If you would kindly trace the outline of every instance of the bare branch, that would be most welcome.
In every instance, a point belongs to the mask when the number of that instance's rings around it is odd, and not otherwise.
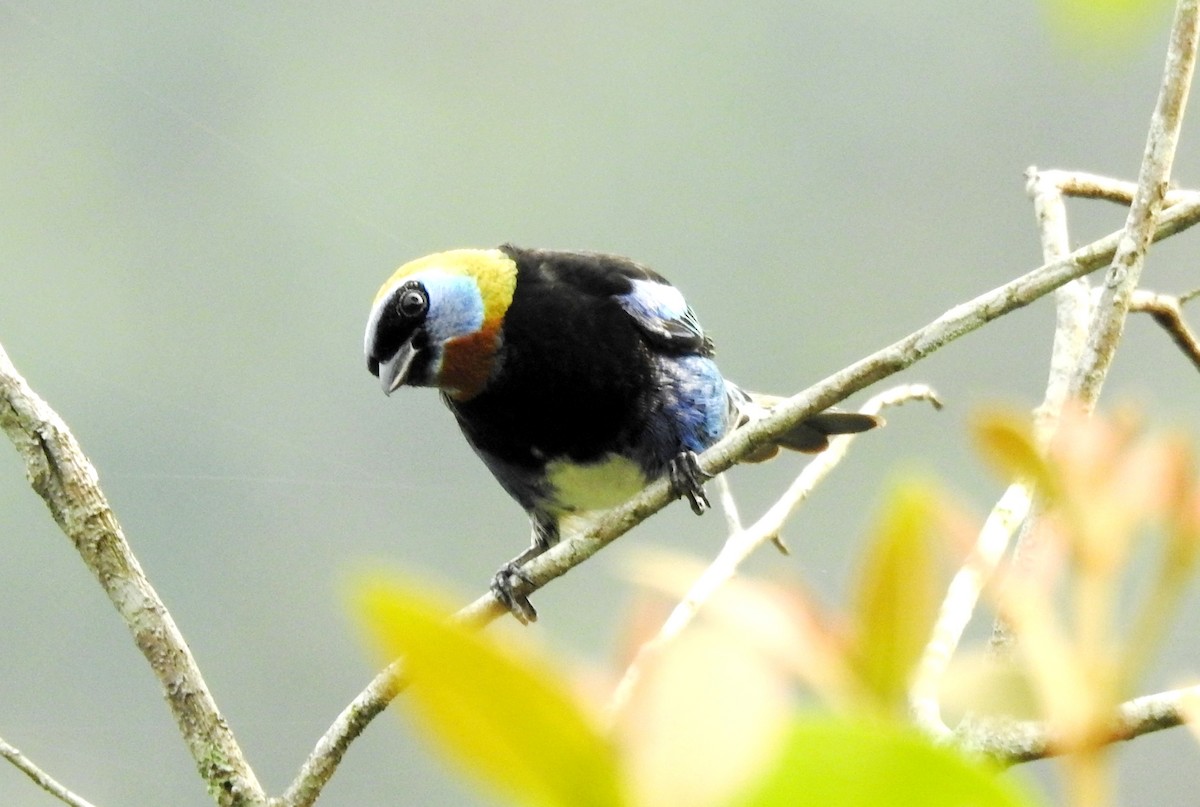
[[[1048,260],[1065,250],[1067,234],[1061,193],[1107,199],[1131,205],[1124,230],[1100,297],[1092,311],[1086,344],[1078,350],[1080,322],[1088,307],[1087,287],[1079,285],[1069,298],[1067,289],[1060,291],[1054,354],[1046,398],[1037,415],[1037,438],[1044,447],[1052,437],[1062,406],[1062,368],[1074,364],[1068,391],[1089,409],[1094,408],[1121,336],[1126,317],[1132,305],[1156,221],[1164,206],[1192,204],[1192,192],[1167,192],[1170,175],[1194,69],[1200,26],[1196,0],[1179,0],[1176,9],[1161,90],[1151,121],[1137,186],[1093,175],[1062,172],[1030,173],[1030,188],[1041,229],[1044,253]],[[959,727],[970,747],[981,741],[1007,744],[1006,756],[1010,759],[1038,758],[1051,746],[1043,730],[1010,721],[964,720]],[[1195,339],[1183,322],[1178,300],[1155,309],[1155,319],[1165,326],[1190,359],[1196,362]],[[1149,708],[1156,701],[1140,699],[1123,706],[1121,729],[1112,739],[1124,739],[1144,731],[1167,727],[1161,720],[1144,719],[1134,706]],[[996,621],[992,647],[1006,647],[1013,636],[1002,620]],[[1019,539],[1013,562],[1027,564],[1039,548]],[[1033,519],[1025,520],[1026,538]],[[944,729],[939,721],[930,721],[935,729]]]
[[[1156,218],[1164,206],[1195,204],[1195,191],[1166,191],[1194,66],[1198,33],[1194,0],[1181,0],[1178,6],[1160,96],[1153,115],[1138,184],[1081,172],[1027,170],[1028,191],[1034,201],[1045,261],[1055,261],[1065,254],[1069,244],[1063,195],[1105,199],[1131,205],[1123,236],[1113,260],[1100,301],[1093,306],[1086,280],[1073,281],[1056,292],[1056,329],[1046,396],[1034,414],[1038,441],[1045,446],[1055,431],[1058,416],[1068,394],[1079,396],[1089,408],[1095,403],[1115,351],[1141,272]],[[1195,342],[1175,307],[1174,313],[1165,308],[1155,315],[1189,357],[1196,356]],[[1030,563],[1038,548],[1030,545],[1028,523],[1014,550],[1016,563]],[[1003,620],[996,620],[992,642],[994,649],[1007,645],[1013,639]],[[941,724],[925,714],[934,730]],[[1083,326],[1090,317],[1090,327]]]
[[[1068,397],[1072,376],[1079,363],[1088,335],[1088,323],[1092,315],[1092,299],[1087,278],[1080,278],[1064,285],[1055,291],[1056,324],[1046,391],[1043,401],[1035,412],[1035,424],[1039,442],[1046,444],[1055,430],[1059,414]],[[1032,168],[1028,172],[1027,192],[1031,195],[1043,250],[1043,261],[1057,261],[1070,252],[1070,241],[1063,195],[1067,192],[1066,186],[1080,176],[1063,172],[1038,172]],[[1104,181],[1103,177],[1088,177],[1091,182]],[[1127,183],[1132,193],[1133,183]]]
[[[1003,764],[1018,764],[1057,755],[1063,746],[1044,723],[1032,721],[1017,721],[1005,719],[987,719],[963,723],[956,737],[957,744],[966,751],[990,757]],[[1104,738],[1105,743],[1127,741],[1146,734],[1181,725],[1187,720],[1187,704],[1200,696],[1200,685],[1138,697],[1118,706]]]
[[[315,803],[325,785],[333,775],[350,744],[361,734],[366,727],[407,685],[402,662],[398,660],[382,670],[360,694],[345,708],[317,743],[295,779],[281,798],[271,800],[270,807],[308,807]]]
[[[1084,172],[1052,169],[1036,172],[1040,180],[1055,188],[1066,196],[1104,200],[1128,206],[1132,204],[1137,191],[1138,183]],[[1175,189],[1169,189],[1164,198],[1164,205],[1168,206],[1191,199],[1197,192]]]
[[[41,788],[71,807],[94,807],[91,802],[75,794],[43,771],[16,748],[0,738],[0,756],[8,760],[37,784]]]
[[[1131,301],[1130,311],[1149,313],[1156,322],[1166,330],[1168,334],[1188,359],[1200,371],[1200,341],[1183,318],[1182,303],[1196,295],[1195,291],[1181,296],[1165,295],[1139,289],[1135,291]]]
[[[731,535],[742,531],[743,526],[738,506],[727,475],[721,474],[715,481],[719,489],[719,498],[722,510],[726,516],[727,532]],[[780,543],[780,550],[786,553],[786,548]]]
[[[1146,252],[1152,240],[1156,219],[1163,206],[1194,69],[1200,25],[1196,0],[1181,0],[1177,5],[1160,93],[1151,121],[1137,188],[1120,242],[1105,280],[1103,293],[1094,313],[1083,358],[1073,379],[1071,391],[1089,411],[1095,405],[1121,336],[1133,293],[1139,283]]]
[[[936,701],[937,688],[986,583],[1004,555],[1015,531],[1021,529],[1014,547],[1015,563],[1032,564],[1039,550],[1030,518],[1035,492],[1024,481],[1014,482],[997,503],[980,533],[970,561],[952,582],[915,688],[914,709],[919,720],[934,734],[947,729],[942,725]],[[1055,290],[1056,319],[1046,390],[1043,400],[1033,412],[1037,442],[1044,448],[1054,434],[1087,340],[1088,324],[1092,315],[1092,295],[1087,278],[1078,278]],[[1027,172],[1027,193],[1031,196],[1045,261],[1055,261],[1068,254],[1070,242],[1064,196],[1072,188],[1110,185],[1106,178],[1058,171],[1039,172],[1033,166]],[[996,653],[1008,648],[1013,640],[1012,632],[1002,616],[994,621],[990,645]],[[1130,199],[1135,186],[1130,182],[1129,187]]]
[[[265,805],[266,798],[207,687],[186,642],[134,556],[101,489],[96,471],[59,415],[29,387],[0,346],[0,424],[24,460],[31,485],[44,500],[54,518],[106,592],[159,681],[162,691],[203,779],[219,806]]]
[[[946,738],[952,733],[942,720],[939,699],[939,689],[963,634],[973,614],[981,594],[1006,552],[1013,535],[1027,517],[1032,503],[1032,492],[1025,484],[1019,482],[1011,484],[994,507],[985,522],[969,557],[953,578],[944,599],[936,622],[919,664],[909,693],[912,715],[917,726],[934,738]]]

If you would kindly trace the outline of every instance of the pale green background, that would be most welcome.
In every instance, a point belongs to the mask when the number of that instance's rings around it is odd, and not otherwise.
[[[474,458],[432,392],[407,390],[387,400],[363,366],[360,332],[375,288],[398,263],[440,248],[516,243],[624,252],[656,267],[682,287],[716,340],[724,371],[749,387],[788,393],[902,336],[953,305],[1037,265],[1040,253],[1021,174],[1029,163],[1134,176],[1162,66],[1167,18],[1083,57],[1051,33],[1035,2],[189,4],[124,2],[0,3],[0,340],[34,386],[66,417],[92,458],[139,557],[188,638],[215,694],[266,787],[278,793],[333,717],[373,673],[343,602],[346,577],[369,564],[390,563],[449,583],[465,601],[528,539],[525,519]],[[209,804],[146,666],[98,588],[27,485],[14,452],[0,448],[0,733],[99,806]],[[763,553],[751,570],[804,581],[830,602],[839,599],[885,479],[915,467],[946,480],[980,513],[1000,489],[972,454],[964,424],[980,402],[1036,403],[1043,385],[1053,311],[1046,300],[954,345],[903,375],[936,385],[949,405],[941,415],[919,406],[891,413],[887,430],[867,437],[789,529],[792,558]],[[539,596],[541,640],[572,657],[604,665],[620,635],[631,591],[618,572],[631,547],[664,545],[710,556],[720,544],[723,520],[674,507]],[[389,714],[353,746],[321,805],[476,804]],[[1142,402],[1155,421],[1192,427],[1200,383],[1190,367],[1146,318],[1133,320],[1106,397]],[[1121,748],[1123,802],[1190,806],[1200,785],[1196,748],[1179,729]],[[1164,292],[1197,286],[1195,234],[1156,250],[1146,278]],[[800,465],[794,458],[734,475],[745,512],[757,514]],[[1192,603],[1149,687],[1167,686],[1200,665],[1193,641],[1200,607]],[[0,805],[36,807],[53,803],[8,765],[0,765]],[[1073,217],[1078,244],[1117,227],[1123,212],[1094,202]],[[1175,175],[1196,185],[1200,134],[1186,126]]]

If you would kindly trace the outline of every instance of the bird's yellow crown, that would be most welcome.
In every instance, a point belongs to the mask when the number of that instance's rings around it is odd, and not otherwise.
[[[484,322],[495,322],[501,320],[511,303],[516,283],[517,268],[513,259],[498,249],[457,249],[430,254],[402,265],[380,288],[374,300],[375,305],[407,278],[422,271],[439,270],[445,273],[469,276],[476,280],[484,307]]]
[[[465,400],[479,393],[485,386],[494,369],[493,363],[500,344],[500,333],[505,315],[512,302],[517,280],[517,267],[513,259],[498,249],[457,249],[431,254],[404,264],[383,285],[375,297],[374,305],[377,312],[394,291],[410,279],[418,279],[428,287],[433,298],[430,318],[443,328],[453,323],[472,323],[470,327],[446,336],[437,346],[439,356],[436,372],[436,385],[453,398]],[[460,281],[468,277],[475,287],[467,292]],[[436,326],[430,332],[437,342]]]

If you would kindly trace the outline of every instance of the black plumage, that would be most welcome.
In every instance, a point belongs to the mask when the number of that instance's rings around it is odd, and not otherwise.
[[[492,587],[520,619],[533,619],[533,607],[511,589],[522,564],[558,541],[561,518],[617,505],[649,481],[665,475],[698,513],[708,505],[695,455],[741,424],[768,411],[776,400],[746,392],[724,379],[712,358],[714,348],[682,295],[659,274],[626,258],[595,253],[524,249],[509,245],[493,250],[458,250],[432,255],[401,267],[377,295],[365,336],[368,365],[389,392],[404,384],[438,387],[471,445],[510,495],[528,511],[535,530],[532,546],[498,572]],[[829,411],[807,420],[778,442],[780,446],[807,451],[823,450],[830,434],[865,431],[881,422],[870,416]],[[778,450],[769,446],[750,459],[758,461]]]

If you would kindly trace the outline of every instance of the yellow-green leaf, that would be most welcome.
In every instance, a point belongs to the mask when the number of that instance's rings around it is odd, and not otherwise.
[[[361,583],[357,591],[358,609],[375,642],[388,658],[403,657],[412,683],[403,698],[410,703],[422,726],[450,757],[514,804],[544,807],[617,807],[624,805],[614,750],[548,665],[501,645],[499,641],[448,620],[452,609],[416,587],[376,580]]]
[[[949,748],[936,747],[911,729],[893,724],[856,722],[830,719],[797,722],[784,751],[771,771],[743,797],[730,803],[732,807],[794,807],[798,805],[819,805],[823,807],[1033,807],[1036,803],[1010,776],[971,762]]]
[[[1115,45],[1117,55],[1137,52],[1133,45],[1140,45],[1148,41],[1149,35],[1162,29],[1163,24],[1170,19],[1169,10],[1174,4],[1163,0],[1044,0],[1043,6],[1048,14],[1051,29],[1063,43],[1079,52],[1105,56],[1111,65]]]
[[[1058,494],[1056,474],[1037,449],[1028,417],[1006,413],[994,412],[981,417],[974,429],[977,444],[981,453],[1006,477],[1015,477],[1037,486],[1042,496],[1054,497]]]
[[[793,687],[792,677],[757,646],[755,640],[729,626],[702,620],[665,644],[643,661],[643,666],[615,728],[632,793],[639,807],[717,807],[758,778],[775,757],[790,727]]]
[[[893,492],[867,551],[857,587],[855,665],[861,682],[886,712],[903,717],[907,707],[907,691],[912,672],[929,638],[939,605],[941,593],[933,538],[936,503],[934,493],[919,483],[904,483]]]

